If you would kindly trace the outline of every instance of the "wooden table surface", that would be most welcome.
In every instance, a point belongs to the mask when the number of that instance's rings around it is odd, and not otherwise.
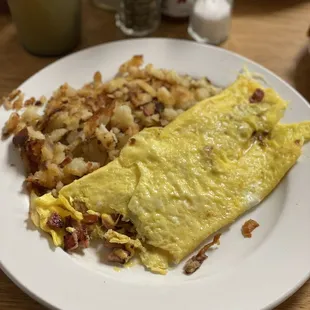
[[[310,101],[310,57],[307,51],[307,40],[306,35],[310,20],[310,1],[286,0],[279,1],[261,0],[236,0],[231,33],[229,40],[223,44],[223,47],[245,56],[261,64],[277,74],[292,85]],[[14,89],[26,79],[45,66],[57,59],[55,58],[41,58],[30,55],[22,48],[18,41],[16,30],[8,15],[0,15],[0,97]],[[78,49],[124,38],[114,25],[114,14],[91,7],[88,0],[83,0],[83,30],[81,43]],[[0,271],[0,309],[41,310],[45,308],[29,297],[18,288]],[[283,310],[310,309],[310,280],[302,288],[276,309]],[[189,39],[186,29],[187,25],[183,22],[174,22],[165,20],[154,36],[158,37],[181,38]]]

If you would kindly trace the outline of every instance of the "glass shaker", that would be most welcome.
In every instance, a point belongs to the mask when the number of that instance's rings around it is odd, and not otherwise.
[[[192,12],[190,19],[190,22],[188,30],[189,35],[195,40],[201,43],[215,44],[216,45],[221,43],[226,40],[229,34],[231,25],[231,17],[233,4],[233,0],[196,0]]]
[[[25,1],[17,0],[8,0],[12,18],[17,28],[19,39],[26,50],[33,54],[43,56],[55,56],[64,54],[70,52],[78,43],[80,39],[81,13],[81,5],[80,0],[29,0]]]
[[[145,36],[155,31],[159,25],[161,21],[161,0],[121,0],[118,13],[116,16],[116,24],[121,30],[124,34],[131,36]]]

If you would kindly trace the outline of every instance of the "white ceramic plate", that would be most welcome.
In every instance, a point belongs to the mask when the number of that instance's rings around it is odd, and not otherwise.
[[[21,168],[20,158],[7,141],[0,144],[1,200],[0,251],[1,267],[23,290],[49,307],[70,310],[77,310],[111,308],[115,310],[125,309],[145,310],[172,309],[187,310],[193,307],[208,309],[233,309],[242,310],[270,308],[281,302],[300,287],[310,275],[310,204],[310,144],[304,147],[304,153],[296,165],[267,200],[258,207],[235,222],[222,236],[221,245],[218,250],[210,252],[209,258],[197,272],[191,276],[185,276],[182,272],[182,264],[165,276],[155,275],[145,271],[140,265],[117,272],[111,267],[101,263],[95,249],[88,249],[84,256],[70,256],[60,249],[53,249],[45,235],[34,229],[28,219],[28,198],[20,192],[23,177],[20,170],[10,166],[12,163]],[[112,78],[120,64],[135,54],[144,54],[146,62],[151,62],[158,67],[169,68],[196,76],[208,76],[214,83],[224,86],[233,82],[245,63],[250,70],[263,74],[269,84],[291,103],[285,115],[284,122],[292,122],[310,119],[310,111],[308,103],[293,89],[274,74],[249,60],[219,48],[201,45],[185,41],[158,39],[142,39],[116,42],[99,46],[76,53],[60,60],[36,74],[22,85],[21,89],[29,96],[51,95],[52,91],[65,82],[78,87],[91,80],[94,72],[98,70],[102,72],[104,79]],[[243,239],[240,229],[245,220],[250,218],[257,220],[261,224],[250,239]],[[5,123],[8,114],[1,110],[0,117],[1,126]]]

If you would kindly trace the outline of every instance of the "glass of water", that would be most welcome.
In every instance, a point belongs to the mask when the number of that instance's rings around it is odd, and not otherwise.
[[[161,0],[121,0],[120,2],[118,14],[116,16],[116,24],[121,30],[124,34],[131,36],[145,36],[155,31],[158,27],[161,21]]]

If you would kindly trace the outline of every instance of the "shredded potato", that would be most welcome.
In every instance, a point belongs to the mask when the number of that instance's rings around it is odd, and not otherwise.
[[[58,190],[63,186],[105,165],[112,160],[119,156],[120,151],[131,137],[146,127],[159,126],[166,126],[181,113],[193,106],[196,102],[217,94],[221,90],[213,85],[207,78],[196,79],[187,75],[180,75],[174,71],[155,68],[151,63],[143,67],[143,56],[138,55],[121,65],[116,77],[104,83],[100,72],[96,72],[92,81],[79,89],[75,89],[66,83],[60,86],[48,100],[43,95],[37,100],[32,97],[24,101],[24,94],[19,90],[15,90],[1,101],[6,110],[14,110],[3,128],[3,138],[14,135],[13,142],[20,150],[28,171],[27,180],[27,189],[35,190],[38,195],[51,191],[56,195]],[[43,114],[40,114],[38,108],[44,104]]]

